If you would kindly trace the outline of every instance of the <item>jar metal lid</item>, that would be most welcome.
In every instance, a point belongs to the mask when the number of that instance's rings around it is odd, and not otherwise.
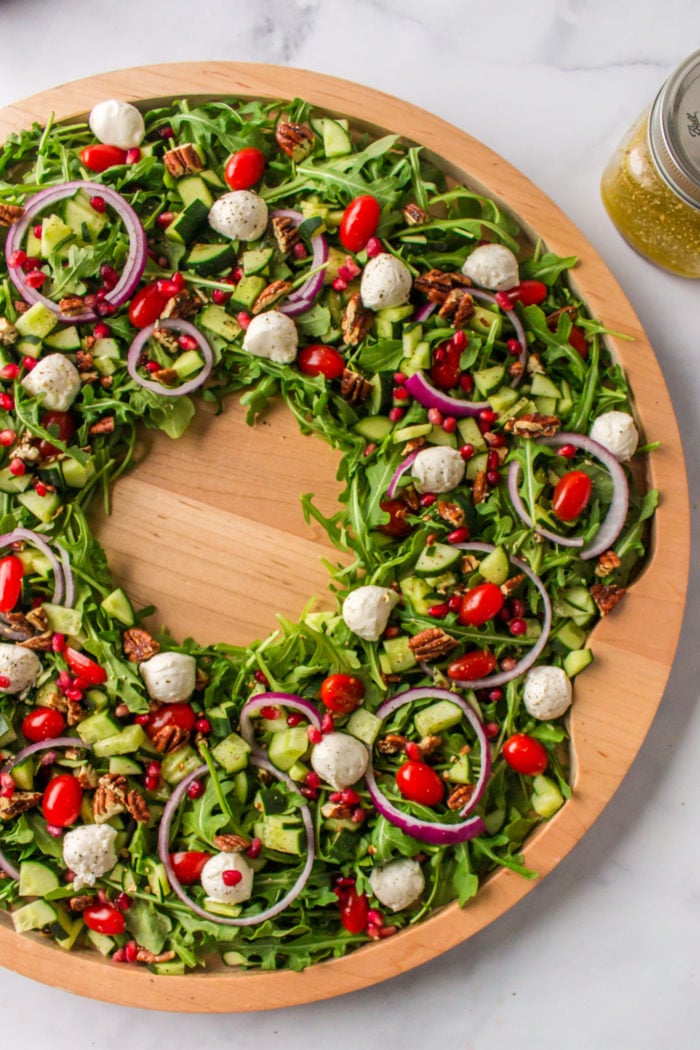
[[[652,106],[649,121],[649,142],[651,153],[660,173],[673,191],[692,207],[700,210],[700,50],[691,54],[663,85]]]

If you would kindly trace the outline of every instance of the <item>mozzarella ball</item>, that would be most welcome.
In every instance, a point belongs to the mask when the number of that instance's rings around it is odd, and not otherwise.
[[[42,670],[42,665],[35,652],[17,645],[1,643],[0,648],[0,676],[9,680],[9,685],[0,688],[0,696],[4,693],[21,693],[34,684]]]
[[[350,592],[344,600],[342,608],[342,616],[348,628],[365,641],[377,641],[385,630],[390,614],[399,599],[397,593],[391,589],[373,585],[364,585]]]
[[[195,688],[196,678],[196,663],[194,658],[187,654],[172,652],[161,652],[140,664],[139,669],[149,695],[152,699],[162,703],[182,702],[188,700]]]
[[[547,720],[559,717],[567,711],[572,701],[572,683],[563,669],[555,666],[539,665],[529,670],[525,682],[523,696],[525,708],[531,716],[540,720]]]
[[[637,429],[632,416],[625,412],[613,410],[598,416],[593,423],[590,432],[590,437],[602,445],[620,461],[628,459],[636,452],[639,437]]]
[[[117,862],[117,856],[115,848],[116,829],[108,824],[86,824],[69,831],[63,837],[63,858],[65,863],[75,874],[73,885],[75,890],[88,886],[94,886],[96,879],[109,872]]]
[[[53,353],[39,360],[35,366],[22,380],[22,386],[28,394],[34,397],[43,396],[42,407],[54,411],[67,411],[71,406],[81,387],[80,375],[74,364],[61,353]]]
[[[362,273],[360,288],[361,299],[364,306],[374,311],[403,305],[408,301],[412,285],[412,278],[408,267],[399,259],[388,253],[382,253],[368,261]]]
[[[477,247],[467,258],[462,268],[462,273],[471,279],[476,286],[495,291],[507,290],[519,284],[519,271],[517,258],[509,248],[499,244],[486,244]]]
[[[369,878],[370,886],[375,897],[386,907],[395,912],[405,909],[419,898],[425,887],[425,880],[420,865],[416,860],[407,857],[391,861],[383,866],[373,869]]]
[[[208,220],[211,227],[224,236],[234,240],[250,241],[257,240],[265,231],[268,220],[268,209],[264,200],[251,190],[237,190],[225,194],[214,202],[210,210]]]
[[[254,872],[242,853],[222,852],[211,857],[207,862],[201,872],[201,884],[210,899],[221,903],[232,904],[243,903],[251,898]],[[234,885],[227,885],[222,874],[227,871],[236,871],[241,875],[241,879]]]
[[[96,138],[102,143],[118,147],[125,150],[139,146],[145,134],[145,127],[144,120],[139,110],[134,106],[121,100],[111,99],[97,104],[92,110],[89,117],[89,126]]]
[[[459,452],[446,446],[432,446],[421,450],[418,454],[411,467],[411,473],[416,480],[416,489],[422,493],[428,493],[439,494],[451,491],[459,485],[464,479],[466,464]]]
[[[246,331],[243,343],[243,349],[252,355],[268,359],[279,363],[288,364],[295,360],[298,347],[298,332],[294,321],[285,314],[272,310],[258,315],[252,319]]]
[[[342,790],[355,784],[365,773],[369,762],[369,754],[366,747],[356,738],[342,732],[333,732],[324,735],[321,741],[313,747],[311,754],[311,765],[320,778],[337,790]]]

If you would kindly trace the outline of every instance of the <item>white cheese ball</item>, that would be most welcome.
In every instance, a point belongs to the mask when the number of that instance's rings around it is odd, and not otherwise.
[[[42,665],[35,652],[14,644],[1,643],[0,648],[0,676],[9,680],[9,685],[0,688],[0,696],[4,693],[21,693],[34,684],[42,670]]]
[[[286,315],[273,310],[258,315],[252,319],[246,331],[243,343],[243,349],[253,355],[284,364],[289,364],[295,360],[298,347],[298,332],[294,321]]]
[[[393,590],[375,585],[364,585],[350,592],[344,600],[342,608],[342,616],[348,628],[365,641],[377,641],[385,630],[390,614],[398,600],[398,594]]]
[[[639,437],[637,429],[632,416],[625,412],[613,410],[598,416],[593,423],[590,432],[590,437],[602,445],[620,461],[628,459],[636,452]]]
[[[439,494],[451,491],[463,481],[465,474],[466,464],[459,452],[446,446],[432,446],[421,450],[418,454],[411,467],[411,474],[416,480],[416,489],[422,493],[428,493]]]
[[[311,765],[322,780],[338,790],[342,790],[355,784],[365,774],[369,760],[369,753],[364,744],[354,737],[342,732],[333,732],[324,735],[321,741],[313,747],[311,754]]]
[[[152,699],[162,703],[182,702],[188,700],[194,691],[196,682],[196,661],[191,655],[174,652],[160,652],[138,666],[149,695]]]
[[[74,364],[61,353],[54,353],[40,359],[22,381],[22,386],[29,395],[35,397],[43,396],[42,407],[54,411],[68,411],[81,388],[80,374]]]
[[[467,258],[462,268],[462,273],[471,279],[476,286],[495,291],[502,291],[515,287],[519,282],[519,270],[517,258],[509,248],[499,244],[486,244],[477,247]]]
[[[408,302],[412,285],[412,278],[408,267],[399,259],[388,253],[382,253],[368,261],[362,273],[360,288],[361,299],[364,306],[375,311],[399,306]]]
[[[265,231],[268,220],[268,208],[264,200],[251,190],[237,190],[225,194],[214,202],[210,210],[208,220],[211,227],[224,236],[234,240],[251,241],[259,239]]]
[[[108,873],[118,861],[114,844],[117,836],[117,830],[108,824],[89,824],[80,826],[67,832],[63,839],[63,858],[65,863],[75,874],[73,886],[76,891],[84,886],[94,886],[96,879]]]
[[[416,860],[407,857],[391,861],[383,866],[373,869],[369,878],[370,886],[375,897],[386,907],[395,912],[405,909],[419,898],[425,888],[425,880],[420,865]]]
[[[209,899],[220,903],[231,904],[237,904],[249,900],[252,894],[254,871],[241,853],[222,852],[211,857],[207,862],[201,872],[201,883]],[[223,879],[223,872],[229,870],[237,871],[242,875],[241,880],[234,885],[226,885]]]
[[[96,138],[102,143],[118,147],[125,150],[139,146],[145,134],[145,126],[143,117],[140,112],[135,106],[120,100],[110,99],[97,104],[92,110],[89,117],[89,126]]]
[[[559,717],[567,711],[572,701],[572,684],[562,667],[539,665],[529,670],[525,682],[523,696],[525,708],[531,716],[543,721]]]

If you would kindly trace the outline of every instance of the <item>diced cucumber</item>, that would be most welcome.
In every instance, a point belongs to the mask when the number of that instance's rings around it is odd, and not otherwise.
[[[58,493],[47,492],[42,497],[33,487],[17,495],[17,500],[38,519],[44,523],[50,522],[62,504]]]
[[[228,341],[232,341],[238,337],[242,330],[234,317],[228,314],[224,308],[215,304],[210,304],[204,308],[198,316],[198,322],[211,331]]]
[[[226,738],[218,743],[212,750],[212,754],[216,761],[228,772],[234,773],[246,767],[248,763],[248,754],[251,749],[248,743],[236,733],[230,733]]]
[[[266,286],[266,281],[264,277],[250,275],[243,277],[234,288],[231,301],[233,308],[242,311],[250,311],[258,298]]]
[[[462,551],[457,547],[451,545],[436,543],[425,547],[419,556],[413,571],[420,576],[434,576],[446,571],[458,563],[462,555]]]
[[[489,394],[488,398],[491,408],[499,415],[513,406],[519,399],[519,394],[517,390],[507,385],[499,387],[496,391]]]
[[[60,905],[56,905],[57,920],[49,928],[49,932],[59,946],[65,950],[71,950],[75,944],[78,937],[85,927],[82,916],[69,913]]]
[[[185,974],[186,970],[185,964],[182,960],[176,959],[164,962],[156,963],[152,964],[152,971],[159,976],[181,976]]]
[[[502,385],[505,377],[505,367],[500,365],[496,365],[487,368],[475,371],[472,374],[476,385],[480,393],[485,397]]]
[[[389,668],[389,673],[394,674],[402,673],[407,670],[416,665],[416,659],[414,654],[409,647],[409,637],[404,635],[397,636],[399,637],[386,639],[383,643],[384,651],[388,660]]]
[[[452,448],[457,448],[457,438],[455,434],[446,432],[441,426],[433,425],[427,439],[429,444]]]
[[[469,459],[467,463],[465,475],[468,481],[473,481],[479,472],[487,470],[487,453],[483,452],[476,455]]]
[[[110,956],[116,946],[115,940],[111,937],[93,930],[88,929],[86,935],[86,940],[89,941],[98,952],[105,957]]]
[[[269,760],[279,769],[285,772],[289,769],[305,755],[309,747],[309,741],[305,726],[289,728],[272,735],[268,749]]]
[[[57,326],[58,320],[55,314],[41,302],[36,302],[24,313],[19,315],[15,323],[15,327],[21,336],[29,337],[33,336],[40,340],[44,339]]]
[[[205,168],[199,173],[202,179],[209,185],[214,187],[218,190],[225,188],[225,184],[216,172],[209,168]]]
[[[235,708],[232,702],[223,701],[221,704],[207,709],[207,716],[212,727],[212,731],[215,737],[225,736],[231,731],[233,718],[235,715]]]
[[[322,133],[324,154],[329,158],[333,157],[342,156],[352,152],[352,143],[348,131],[342,124],[335,120],[327,117],[323,119],[323,128]]]
[[[95,465],[92,459],[83,464],[72,457],[68,456],[60,460],[60,469],[65,484],[72,488],[79,489],[85,488],[95,475],[96,471]]]
[[[200,370],[204,364],[204,360],[199,352],[195,350],[186,350],[177,356],[172,362],[170,367],[175,371],[180,379],[184,380]]]
[[[423,370],[427,370],[430,366],[432,361],[432,353],[430,345],[427,341],[422,341],[418,343],[410,357],[404,359],[401,363],[401,371],[410,376],[416,372]]]
[[[382,441],[393,429],[393,423],[385,415],[374,415],[362,418],[353,426],[353,430],[369,441],[376,442]]]
[[[109,773],[125,776],[138,776],[142,774],[143,770],[142,765],[132,759],[122,756],[112,756],[109,761]]]
[[[543,415],[550,416],[554,415],[556,411],[558,402],[553,398],[539,396],[535,398],[535,403],[537,412]]]
[[[550,817],[562,807],[564,799],[558,786],[553,779],[540,774],[535,776],[532,781],[533,791],[531,802],[533,809],[541,816],[546,819]]]
[[[19,357],[29,357],[36,359],[40,356],[43,346],[42,341],[35,336],[28,336],[18,340],[14,349]]]
[[[421,614],[426,614],[433,602],[426,597],[433,591],[433,584],[416,576],[404,577],[400,582],[400,588],[403,595],[409,602],[415,612]]]
[[[93,208],[87,194],[80,190],[74,197],[66,200],[64,211],[65,220],[77,236],[86,240],[95,240],[110,220],[108,214],[100,212]]]
[[[404,306],[400,306],[379,310],[375,317],[374,325],[376,333],[379,338],[383,338],[392,339],[396,337],[400,337],[401,332],[397,330],[400,323],[413,314],[414,309],[412,305],[407,304]]]
[[[262,841],[264,847],[279,852],[296,855],[300,855],[305,841],[303,830],[298,824],[289,824],[289,818],[282,815],[271,815],[265,817],[254,825],[254,835]]]
[[[467,322],[467,327],[482,334],[488,335],[495,326],[494,338],[498,338],[501,332],[503,322],[501,314],[487,308],[475,305],[474,312]]]
[[[562,381],[561,384],[562,395],[557,405],[557,415],[564,416],[569,412],[573,406],[573,400],[570,387],[566,381]]]
[[[41,862],[29,860],[21,861],[19,872],[19,895],[25,897],[43,897],[54,890],[58,889],[60,884],[58,876],[51,869]]]
[[[111,738],[119,732],[119,727],[106,712],[100,712],[89,716],[78,723],[77,728],[78,734],[83,742],[89,744],[95,744],[96,742]]]
[[[530,386],[531,394],[535,397],[542,397],[551,398],[557,400],[562,396],[560,390],[552,380],[545,375],[540,373],[533,374]]]
[[[508,577],[510,572],[510,565],[507,553],[503,548],[497,547],[483,558],[479,565],[479,571],[485,580],[498,586],[504,583]]]
[[[472,417],[466,417],[458,420],[457,427],[461,440],[461,444],[471,444],[477,453],[486,449],[486,444],[479,428],[477,421]]]
[[[203,276],[207,276],[218,273],[232,266],[235,262],[236,256],[231,242],[224,244],[195,243],[189,253],[186,262],[188,267]]]
[[[426,577],[425,582],[433,590],[442,593],[446,593],[456,586],[457,582],[457,576],[452,572],[446,572],[433,577]]]
[[[513,418],[536,411],[536,406],[533,400],[526,397],[521,397],[510,408],[502,409],[499,415],[499,422],[503,423],[507,420]]]
[[[75,326],[70,326],[58,330],[45,337],[45,343],[47,347],[64,352],[73,352],[81,349],[81,343],[78,331]]]
[[[51,214],[43,219],[41,225],[41,258],[47,258],[54,252],[62,253],[62,249],[67,248],[68,243],[75,241],[75,231],[57,215]]]
[[[393,377],[393,373],[387,372],[378,372],[373,375],[369,381],[371,388],[371,392],[367,402],[368,410],[371,415],[378,415],[390,409],[393,397],[393,391],[395,384]]]
[[[421,341],[423,333],[422,325],[418,324],[413,324],[409,326],[404,325],[402,333],[402,337],[403,353],[406,358],[410,358]]]
[[[110,618],[115,619],[126,627],[133,626],[135,617],[133,608],[130,600],[122,588],[116,588],[100,602],[100,607]]]
[[[417,731],[421,737],[438,734],[459,724],[465,716],[459,706],[448,700],[441,700],[417,713],[414,717],[414,723]]]
[[[569,678],[573,678],[587,668],[593,662],[593,653],[590,648],[571,650],[564,659],[563,664],[564,669]]]
[[[41,929],[55,922],[57,918],[57,913],[55,908],[43,900],[38,899],[12,912],[11,916],[14,928],[16,933],[22,933],[37,929]]]
[[[96,757],[104,757],[108,758],[117,755],[129,754],[138,751],[146,741],[146,735],[141,726],[136,723],[128,726],[118,733],[99,740],[93,746],[93,750]]]
[[[398,444],[407,441],[413,440],[420,437],[424,437],[431,433],[432,429],[432,424],[427,423],[423,424],[415,424],[403,427],[393,432],[393,442]]]
[[[242,909],[241,905],[229,904],[217,901],[207,897],[204,901],[204,906],[205,910],[212,914],[230,918],[237,918],[240,914]]]
[[[170,784],[176,784],[202,765],[202,757],[191,747],[187,745],[163,756],[161,764],[161,772],[164,780]]]
[[[295,782],[303,782],[310,771],[310,767],[300,761],[296,761],[287,771],[288,776]]]
[[[268,249],[253,249],[245,251],[242,255],[241,260],[242,269],[245,276],[258,275],[269,272],[269,267],[274,256],[274,250],[270,248]]]
[[[346,732],[360,740],[371,748],[376,740],[382,725],[382,720],[371,712],[361,707],[355,710],[350,716],[344,728]]]
[[[31,484],[31,474],[27,474],[16,476],[11,473],[8,467],[0,469],[0,492],[15,494],[22,492],[29,488]]]
[[[448,779],[452,782],[460,784],[466,784],[471,783],[471,767],[468,753],[459,756],[455,762],[450,765],[448,775]]]
[[[554,644],[561,650],[569,651],[574,650],[578,650],[582,648],[586,639],[586,632],[572,620],[566,620],[556,631],[553,635],[552,639]]]
[[[194,201],[198,201],[209,210],[213,204],[213,197],[209,188],[202,178],[198,175],[190,175],[178,179],[177,184],[177,190],[183,203],[186,207]]]
[[[176,217],[165,230],[165,237],[179,243],[188,244],[194,239],[207,220],[210,209],[200,200],[195,198]]]
[[[35,763],[34,758],[30,756],[23,761],[15,765],[12,770],[11,775],[14,782],[18,789],[29,791],[33,790],[34,784]]]

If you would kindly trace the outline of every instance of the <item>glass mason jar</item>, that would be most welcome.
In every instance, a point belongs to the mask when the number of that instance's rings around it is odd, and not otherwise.
[[[601,191],[604,204],[617,229],[634,248],[651,261],[679,275],[700,278],[700,50],[687,59],[665,83],[651,106],[630,129],[607,166],[602,178]]]

